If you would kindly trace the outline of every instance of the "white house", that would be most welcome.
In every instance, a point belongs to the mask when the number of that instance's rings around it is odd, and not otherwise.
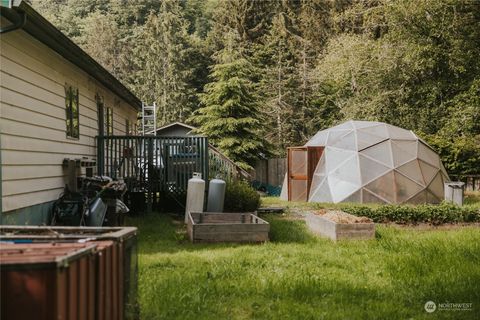
[[[1,14],[0,107],[1,190],[0,224],[41,224],[47,222],[52,204],[61,194],[66,183],[66,173],[62,165],[64,158],[96,161],[96,136],[104,134],[125,135],[134,132],[138,111],[141,107],[141,101],[118,80],[32,8],[27,2],[16,0],[9,4],[2,1]]]

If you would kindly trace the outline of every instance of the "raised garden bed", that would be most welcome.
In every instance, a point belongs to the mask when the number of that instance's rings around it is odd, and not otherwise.
[[[310,230],[319,235],[327,237],[333,240],[352,239],[373,239],[375,236],[375,225],[370,218],[363,217],[359,217],[340,211],[326,211],[324,210],[315,212],[306,216],[306,223]]]
[[[190,240],[195,243],[200,242],[263,242],[268,241],[268,233],[270,229],[269,223],[252,213],[207,213],[191,212],[188,217],[187,230]]]

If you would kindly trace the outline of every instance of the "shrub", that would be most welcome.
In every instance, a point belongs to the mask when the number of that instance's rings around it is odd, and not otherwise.
[[[344,211],[357,216],[364,216],[372,219],[374,222],[381,223],[393,222],[402,224],[413,223],[411,224],[422,223],[430,223],[436,225],[447,223],[480,222],[480,209],[466,206],[460,207],[450,203],[443,203],[439,205],[426,204],[417,206],[409,205],[386,205],[374,207],[370,206],[354,205],[343,205],[339,207]]]
[[[259,207],[260,203],[260,196],[247,182],[241,181],[231,181],[226,184],[225,202],[224,207],[224,212],[250,212],[255,211]]]

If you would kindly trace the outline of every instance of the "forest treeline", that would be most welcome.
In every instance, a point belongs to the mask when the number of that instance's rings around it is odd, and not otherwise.
[[[160,110],[159,125],[175,121],[182,121],[200,126],[200,131],[208,135],[213,143],[247,169],[260,156],[283,155],[287,146],[301,145],[317,131],[349,119],[382,121],[415,131],[440,153],[449,172],[459,174],[480,173],[480,0],[283,0],[279,1],[249,0],[33,0],[36,9],[119,79],[145,102],[156,102]]]

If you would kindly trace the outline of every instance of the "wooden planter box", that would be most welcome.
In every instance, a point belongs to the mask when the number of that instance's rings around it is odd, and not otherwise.
[[[333,240],[352,239],[373,239],[375,236],[375,223],[338,223],[330,220],[321,216],[313,214],[308,214],[306,217],[306,223],[310,230],[317,234],[322,236],[327,237]]]
[[[251,213],[213,213],[209,212],[203,213],[195,212],[191,212],[188,217],[187,230],[190,240],[195,243],[200,242],[263,242],[268,241],[268,234],[270,227],[269,223],[255,215]]]

